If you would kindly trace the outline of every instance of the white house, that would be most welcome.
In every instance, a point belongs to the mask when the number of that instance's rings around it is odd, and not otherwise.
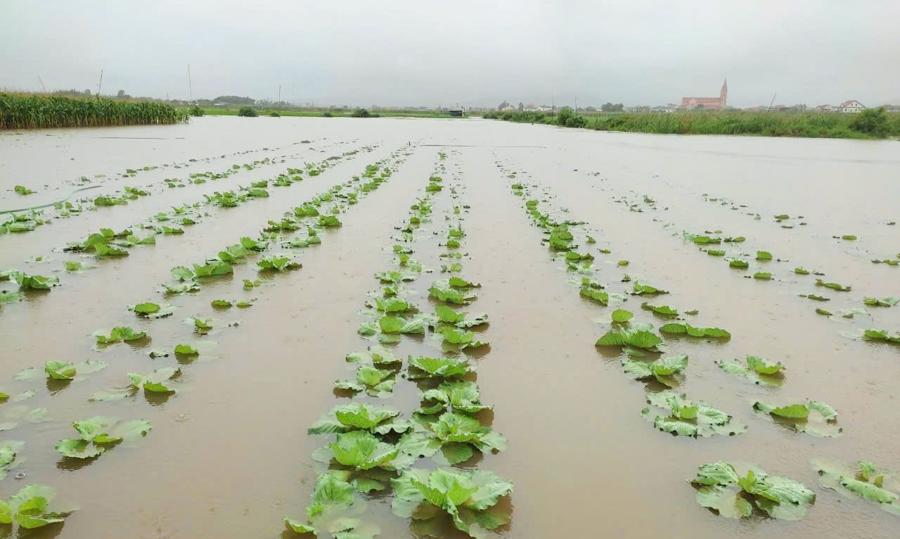
[[[848,100],[843,102],[837,107],[840,112],[847,113],[858,113],[867,108],[857,100]]]

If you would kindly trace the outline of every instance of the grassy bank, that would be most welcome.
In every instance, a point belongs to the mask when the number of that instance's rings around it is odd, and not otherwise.
[[[564,108],[557,114],[524,111],[488,112],[483,117],[516,122],[538,123],[600,130],[665,134],[751,135],[826,138],[880,138],[900,136],[900,113],[886,113],[883,109],[870,109],[860,114],[801,112],[689,111],[668,113],[614,113],[581,115]]]
[[[16,129],[111,126],[164,124],[173,124],[186,119],[186,114],[170,105],[158,102],[117,100],[102,98],[77,98],[36,94],[19,94],[1,93],[0,98],[0,129]]]

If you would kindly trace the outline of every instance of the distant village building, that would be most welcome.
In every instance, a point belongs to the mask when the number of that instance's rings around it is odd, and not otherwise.
[[[552,112],[552,107],[545,105],[539,105],[532,103],[524,105],[524,110],[531,112]]]
[[[863,104],[856,100],[848,100],[843,102],[838,106],[838,110],[843,113],[856,113],[861,112],[867,108]]]
[[[726,108],[727,104],[727,95],[728,91],[727,84],[727,79],[725,79],[721,88],[719,97],[682,97],[681,108],[686,109],[722,110]]]
[[[856,100],[847,100],[838,105],[833,105],[827,104],[816,106],[815,110],[819,112],[830,112],[853,113],[857,113],[867,109],[863,104]]]

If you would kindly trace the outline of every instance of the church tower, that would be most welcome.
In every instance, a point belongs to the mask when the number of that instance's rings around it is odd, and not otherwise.
[[[727,81],[727,77],[724,81],[720,91],[720,108],[725,109],[727,105],[727,96],[728,92]]]

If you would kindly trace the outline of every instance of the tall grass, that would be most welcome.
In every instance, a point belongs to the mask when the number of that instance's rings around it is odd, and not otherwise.
[[[882,125],[877,129],[872,129],[858,121],[859,114],[803,112],[698,111],[693,112],[592,114],[574,117],[570,114],[555,114],[525,111],[488,112],[484,117],[509,121],[580,127],[599,130],[669,134],[709,134],[778,136],[824,138],[879,138],[887,136],[900,136],[900,114],[881,111]]]
[[[144,101],[126,101],[101,98],[75,98],[37,94],[22,94],[0,93],[0,129],[15,129],[112,126],[137,125],[173,124],[187,119],[186,112],[164,103]]]

